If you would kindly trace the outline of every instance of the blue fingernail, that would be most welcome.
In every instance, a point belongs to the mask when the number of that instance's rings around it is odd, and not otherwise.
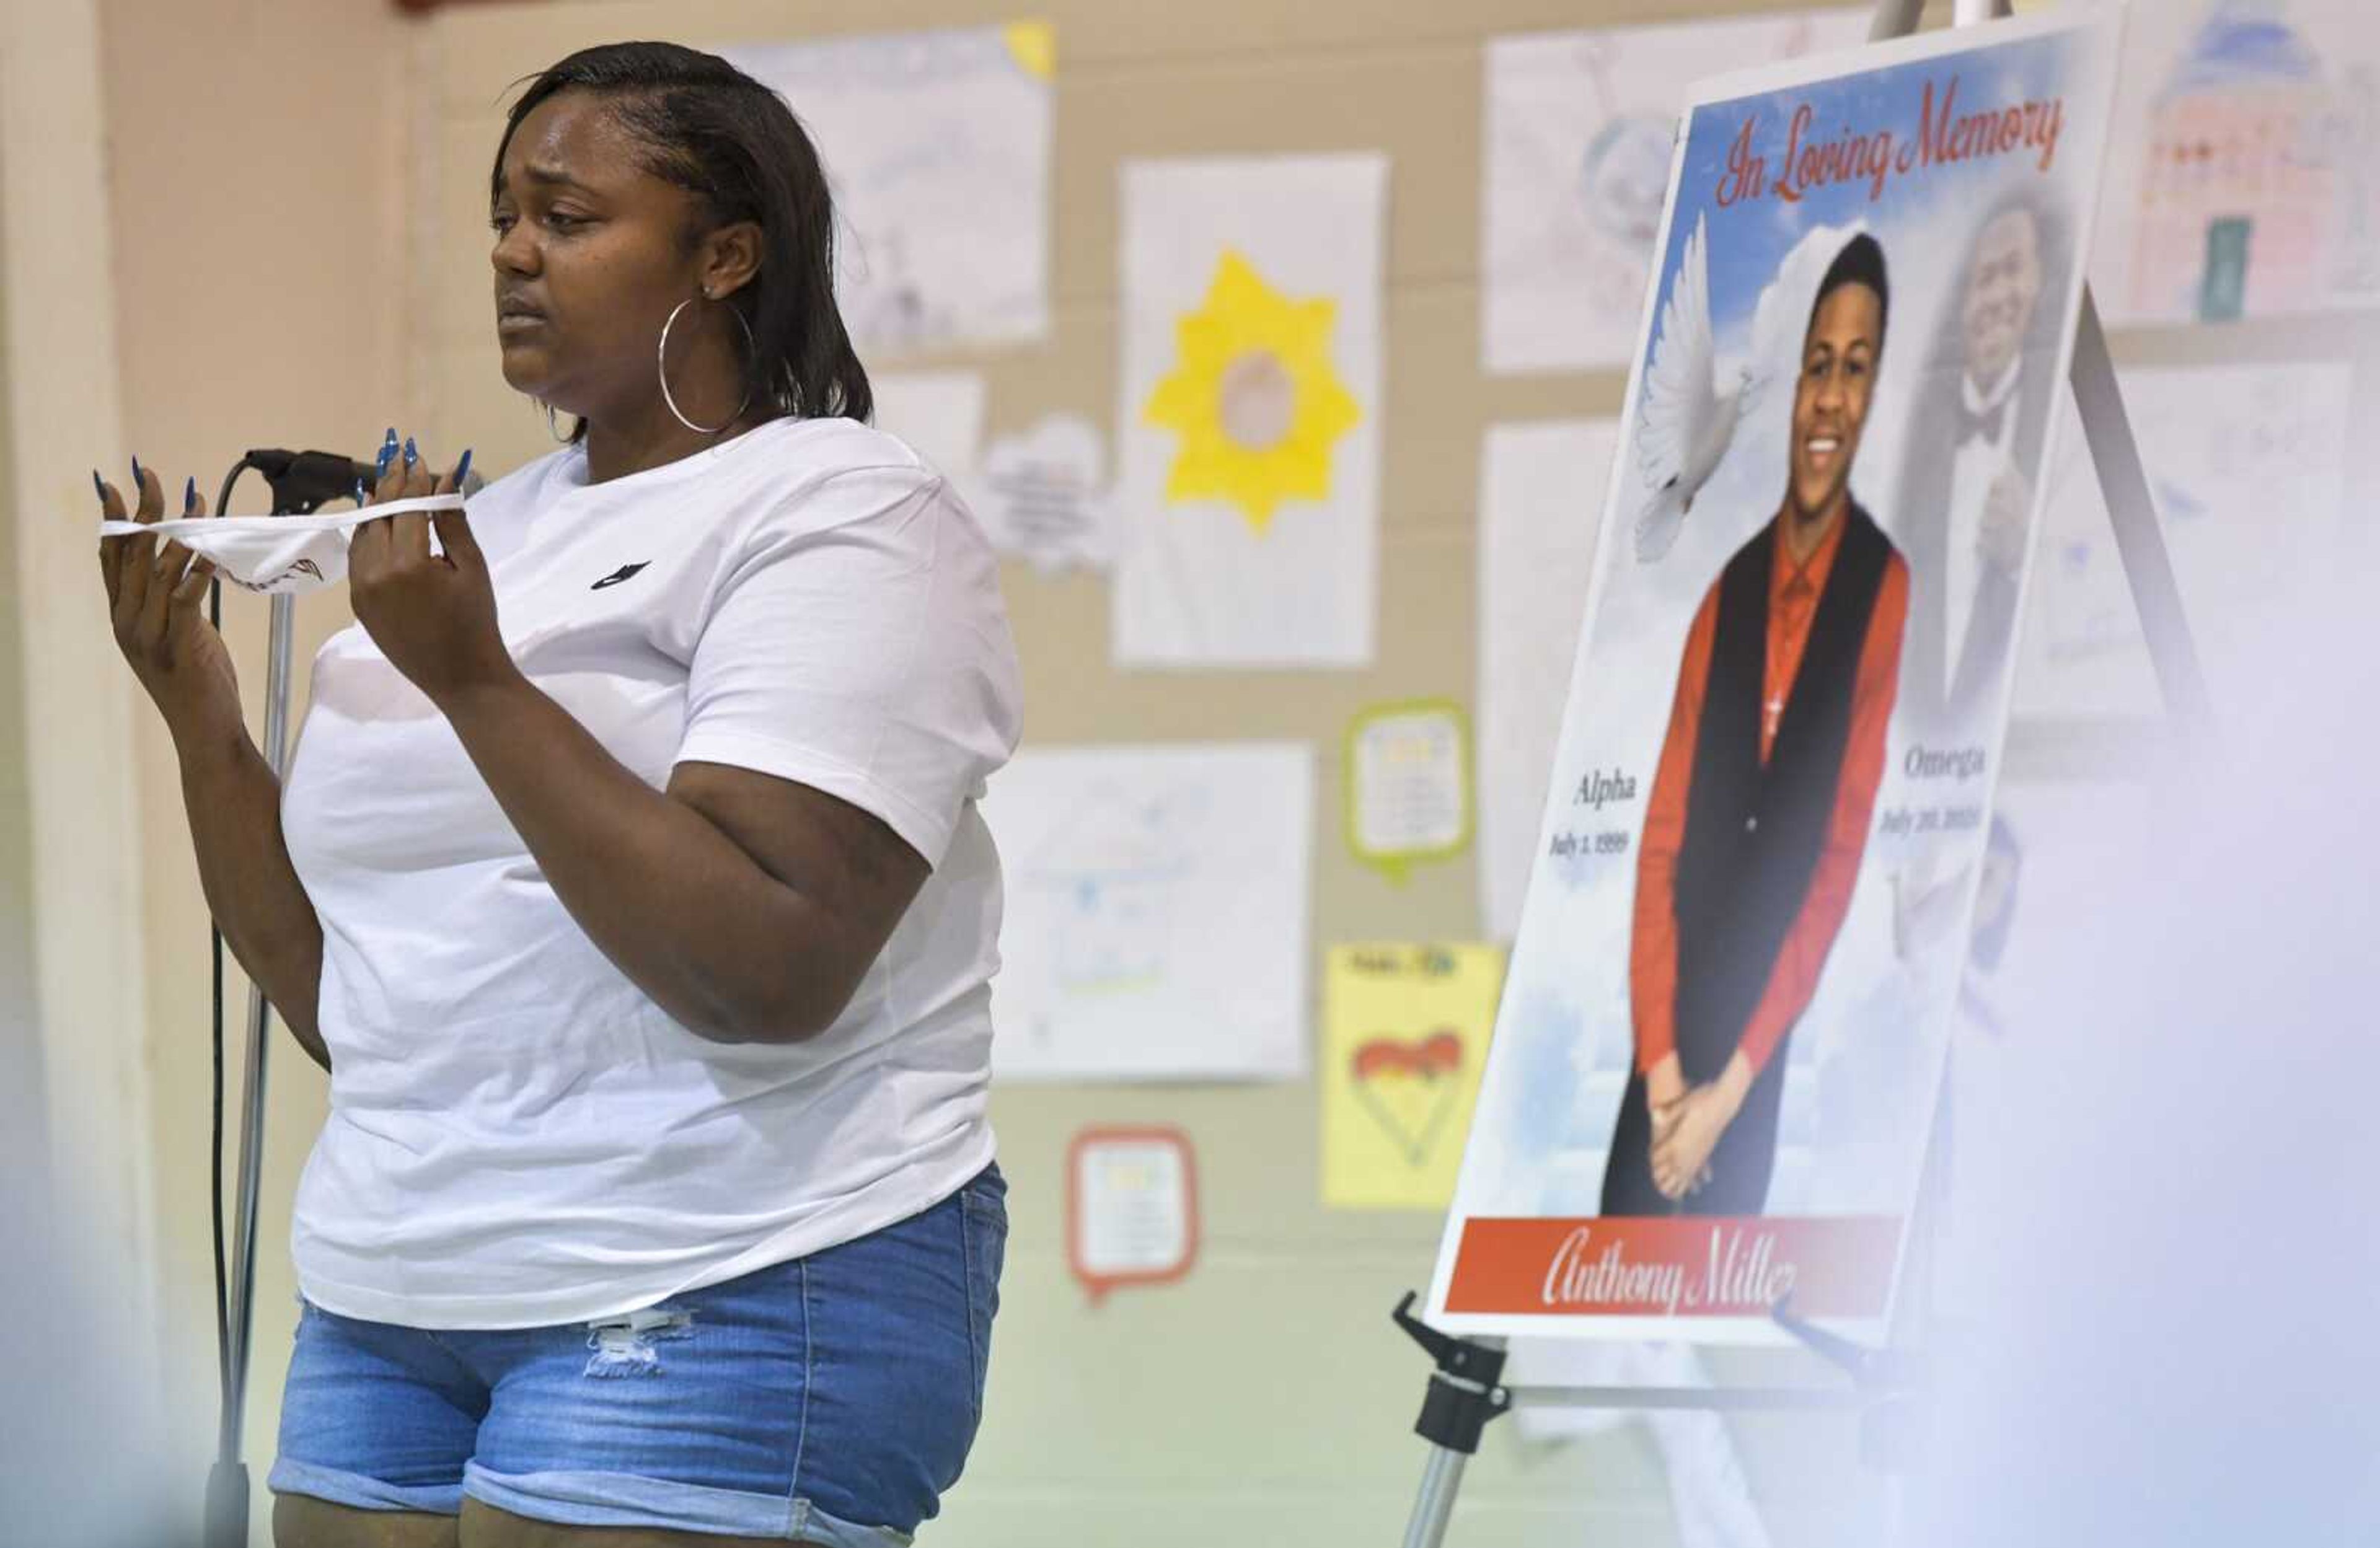
[[[355,500],[358,505],[364,504],[367,499],[365,483],[359,478],[355,481],[353,494]]]
[[[145,486],[142,470],[136,455],[131,457],[131,466],[133,480],[136,490]]]
[[[95,493],[103,507],[107,497],[103,482],[95,467],[92,474]]]
[[[415,466],[418,460],[417,449],[413,438],[407,437],[404,443],[404,465],[409,469]]]
[[[393,448],[398,444],[398,436],[393,426],[385,431],[383,445]]]
[[[392,438],[383,443],[378,454],[376,464],[376,476],[384,477],[396,452],[396,445],[392,433]]]
[[[194,475],[186,479],[186,490],[183,509],[186,514],[194,511],[197,500]]]
[[[472,454],[471,448],[467,448],[456,465],[453,477],[455,489],[459,490],[469,469]]]

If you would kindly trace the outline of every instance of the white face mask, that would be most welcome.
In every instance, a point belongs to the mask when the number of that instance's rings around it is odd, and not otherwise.
[[[103,538],[154,534],[161,545],[172,540],[213,562],[223,578],[251,592],[295,595],[337,583],[346,577],[348,544],[354,528],[364,522],[404,514],[465,509],[465,498],[457,492],[400,500],[334,514],[178,518],[150,523],[102,521],[99,531]],[[442,551],[432,530],[432,551]]]

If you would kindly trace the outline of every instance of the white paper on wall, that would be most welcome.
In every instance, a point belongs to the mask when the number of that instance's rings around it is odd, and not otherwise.
[[[2218,715],[2254,695],[2252,642],[2261,629],[2287,613],[2295,597],[2342,554],[2348,540],[2343,499],[2353,372],[2344,362],[2131,369],[2119,383],[2172,563],[2183,610]],[[2130,585],[2078,417],[2065,396],[2043,536],[2015,689],[2018,715],[2046,718],[2141,717],[2161,714],[2162,703]]]
[[[1480,893],[1487,937],[1509,943],[1517,934],[1524,893],[1533,861],[1583,616],[1595,544],[1620,433],[1619,421],[1583,419],[1490,426],[1484,441],[1481,473],[1477,669]]]
[[[1046,574],[1072,568],[1105,569],[1111,562],[1113,543],[1111,526],[1112,501],[1101,433],[1090,421],[1077,415],[1050,413],[1022,433],[994,438],[982,457],[977,511],[1000,552],[1030,562]]]
[[[784,96],[818,147],[837,204],[838,296],[844,320],[864,357],[942,347],[1006,345],[1040,339],[1048,333],[1048,243],[1055,31],[1044,22],[856,36],[795,43],[752,43],[720,50],[723,55]]]
[[[1515,35],[1490,40],[1485,61],[1482,369],[1498,373],[1621,369],[1634,350],[1670,173],[1676,126],[1690,83],[1717,70],[1856,44],[1864,38],[1871,11],[1856,7],[1662,25]]]
[[[1123,173],[1122,295],[1124,312],[1119,411],[1119,551],[1112,631],[1116,661],[1125,667],[1357,667],[1373,657],[1378,480],[1383,232],[1388,162],[1377,154],[1129,163]]]
[[[1789,1290],[1800,1312],[1864,1340],[1889,1327],[1907,1222],[1929,1150],[1961,932],[1912,945],[1898,927],[1895,898],[1977,869],[1999,759],[2012,647],[2003,628],[1973,661],[1973,696],[1957,705],[1921,671],[1934,615],[1886,604],[1884,587],[1905,567],[1913,599],[1941,593],[1954,538],[1948,500],[1898,498],[1901,466],[1942,466],[1931,429],[1966,403],[1968,268],[2009,256],[1985,217],[2003,198],[2034,200],[2059,231],[2087,231],[2113,91],[2119,16],[2091,7],[1706,78],[1696,84],[1661,238],[1659,309],[1647,311],[1585,608],[1585,645],[1571,678],[1534,865],[1429,1304],[1437,1325],[1467,1333],[1784,1343],[1770,1312]],[[1731,616],[1734,644],[1758,638],[1742,609],[1778,532],[1797,519],[1779,491],[1820,469],[1845,480],[1844,531],[1858,531],[1876,588],[1866,649],[1896,651],[1892,693],[1860,673],[1851,633],[1836,635],[1830,705],[1864,698],[1859,756],[1881,773],[1874,791],[1839,780],[1832,832],[1858,827],[1857,859],[1826,897],[1767,891],[1784,853],[1767,807],[1710,822],[1708,766],[1682,744],[1708,721],[1745,747],[1815,688],[1808,659],[1781,695],[1764,698],[1742,653],[1704,655],[1698,620]],[[1810,430],[1795,417],[1814,325],[1823,275],[1840,262],[1888,266],[1893,334],[1848,443]],[[2079,264],[2051,262],[2038,231],[2006,297],[2049,320],[2034,328],[2004,305],[1993,338],[2018,383],[2063,379],[2083,280]],[[1751,1059],[1767,1095],[1716,1126],[1729,1162],[1692,1127],[1656,1141],[1642,1070],[1674,1051],[1689,1083]],[[1999,455],[1997,542],[2015,537],[2019,604],[2048,462],[2031,440]],[[1703,811],[1708,902],[1678,903],[1679,808]],[[1913,151],[1955,85],[1967,115],[1953,134],[2000,136],[1991,155]],[[1742,961],[1755,917],[1781,942],[1789,915],[1822,945],[1795,963]],[[1634,967],[1698,932],[1709,953],[1670,978]],[[2036,394],[1987,437],[2034,436],[2049,401]],[[1697,1020],[1718,1034],[1689,1062],[1677,1029]],[[1882,338],[1886,284],[1876,272],[1864,326]],[[1688,1162],[1675,1194],[1657,1177],[1663,1155]],[[1682,521],[1644,521],[1675,497]]]
[[[2370,149],[2380,137],[2380,10],[2365,0],[2165,0],[2129,6],[2119,92],[2093,263],[2094,290],[2111,322],[2187,321],[2380,305],[2380,173]]]
[[[1074,1273],[1096,1306],[1115,1288],[1165,1284],[1186,1275],[1196,1256],[1198,1231],[1195,1157],[1187,1136],[1178,1130],[1153,1128],[1094,1128],[1078,1133],[1069,1149],[1070,1257]]]
[[[1356,859],[1379,867],[1393,880],[1402,882],[1414,863],[1449,858],[1470,841],[1473,823],[1472,755],[1469,721],[1459,705],[1444,700],[1425,700],[1374,707],[1359,714],[1349,733],[1343,768],[1348,780],[1348,841]]]
[[[994,1069],[1001,1081],[1299,1077],[1307,1068],[1307,950],[1314,791],[1313,750],[1300,744],[1219,744],[1027,749],[995,778],[982,807],[1001,853],[1005,882],[1002,973],[996,982]]]
[[[875,427],[899,438],[962,489],[972,480],[978,466],[985,415],[986,383],[980,373],[961,371],[878,372],[869,379],[875,400]]]

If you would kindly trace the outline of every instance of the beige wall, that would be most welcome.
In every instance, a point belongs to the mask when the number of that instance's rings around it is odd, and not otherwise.
[[[10,913],[11,960],[25,966],[6,996],[34,1045],[13,1051],[39,1070],[67,1260],[84,1254],[106,1267],[92,1293],[98,1314],[141,1327],[152,1318],[151,1173],[139,1138],[147,1131],[148,1092],[141,1057],[140,872],[133,832],[134,782],[125,745],[128,698],[103,621],[88,606],[94,587],[90,483],[76,465],[113,439],[118,425],[106,200],[99,178],[103,137],[94,6],[65,0],[56,6],[0,10],[0,473],[7,514],[6,595],[12,726],[0,750],[25,804],[12,810],[5,849],[28,910]],[[82,1265],[41,1255],[40,1267],[72,1275]],[[40,1167],[42,1157],[12,1145],[15,1167]]]
[[[211,501],[226,467],[251,444],[366,451],[417,401],[403,370],[407,276],[403,109],[414,28],[378,0],[100,0],[108,149],[106,177],[119,277],[115,324],[122,392],[122,432],[90,453],[120,485],[135,453],[176,489],[192,473]],[[208,921],[189,853],[171,745],[143,698],[132,720],[145,889],[147,1066],[153,1093],[149,1156],[155,1179],[157,1253],[163,1280],[160,1348],[178,1445],[172,1459],[195,1506],[213,1448],[216,1400],[208,1203]],[[290,1191],[324,1107],[324,1081],[276,1026],[272,1054],[247,1453],[260,1482],[269,1458],[296,1300],[285,1245]],[[260,735],[265,679],[265,607],[237,592],[225,598],[225,627]],[[346,620],[341,598],[310,599],[298,610],[298,695],[315,645]],[[233,964],[227,995],[235,1124],[245,981]],[[234,510],[266,510],[263,487],[251,477],[235,498]],[[88,475],[79,459],[57,470],[89,501]]]
[[[1474,509],[1479,436],[1495,420],[1617,411],[1619,376],[1486,379],[1476,369],[1480,42],[1493,32],[1782,8],[1769,0],[1213,0],[1191,6],[1149,0],[612,0],[460,7],[407,19],[382,0],[89,0],[56,12],[97,17],[109,163],[97,229],[114,231],[115,306],[80,347],[100,352],[79,435],[36,439],[41,499],[71,502],[88,459],[116,468],[126,454],[208,487],[244,445],[264,442],[368,451],[393,420],[445,457],[470,442],[491,477],[549,449],[543,421],[501,381],[488,321],[484,184],[506,84],[583,43],[659,34],[698,44],[1049,16],[1060,32],[1052,337],[1047,347],[951,360],[987,372],[993,434],[1064,408],[1107,423],[1114,404],[1116,170],[1123,157],[1382,148],[1391,156],[1379,661],[1366,672],[1134,678],[1109,669],[1104,586],[1013,568],[1004,578],[1026,665],[1030,733],[1038,742],[1296,736],[1330,750],[1357,707],[1389,696],[1473,696]],[[949,1547],[1059,1542],[1387,1542],[1402,1529],[1424,1453],[1410,1433],[1423,1367],[1386,1321],[1397,1294],[1427,1281],[1436,1217],[1327,1213],[1317,1204],[1314,1091],[1297,1086],[1006,1090],[995,1103],[1016,1221],[986,1429],[974,1468],[928,1540]],[[168,747],[85,629],[73,669],[93,729],[52,779],[93,814],[120,808],[126,865],[138,845],[146,958],[117,965],[151,1095],[123,1151],[146,1162],[163,1300],[160,1346],[193,1501],[212,1436],[206,1195],[206,932]],[[1179,1122],[1198,1143],[1208,1215],[1205,1256],[1185,1284],[1088,1309],[1062,1269],[1060,1161],[1067,1135],[1087,1121]],[[1529,1452],[1501,1425],[1465,1484],[1460,1543],[1667,1541],[1668,1507],[1649,1448],[1633,1429],[1557,1452]],[[322,1080],[284,1037],[275,1046],[248,1457],[268,1463],[293,1307],[285,1248],[289,1190],[322,1114]],[[1393,887],[1323,842],[1313,904],[1316,941],[1473,937],[1480,927],[1470,858]],[[1829,1494],[1868,1497],[1844,1420],[1746,1421],[1749,1467],[1781,1542],[1815,1542]],[[228,626],[251,706],[261,703],[263,608],[231,597]],[[339,600],[301,604],[298,662],[338,625]],[[2126,358],[2172,359],[2207,351],[2170,336],[2119,341]],[[2291,352],[2301,330],[2237,331],[2217,347]],[[1326,756],[1316,818],[1334,836],[1336,762]],[[117,918],[87,885],[77,919]],[[40,380],[10,351],[12,390]]]

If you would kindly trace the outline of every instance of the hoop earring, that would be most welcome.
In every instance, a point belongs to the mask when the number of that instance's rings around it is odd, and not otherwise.
[[[715,428],[698,425],[688,418],[675,403],[667,379],[666,363],[666,344],[674,321],[694,298],[690,297],[678,303],[663,324],[657,348],[657,372],[665,405],[683,426],[698,434],[716,435],[732,426],[750,404],[752,395],[748,380],[744,396],[726,421]],[[739,309],[730,304],[727,308],[736,320],[746,334],[748,351],[757,357],[757,341]],[[713,299],[706,294],[702,299]]]
[[[537,400],[543,412],[549,429],[550,436],[558,443],[570,444],[575,440],[575,436],[565,436],[559,431],[555,412],[552,405],[541,400]]]

